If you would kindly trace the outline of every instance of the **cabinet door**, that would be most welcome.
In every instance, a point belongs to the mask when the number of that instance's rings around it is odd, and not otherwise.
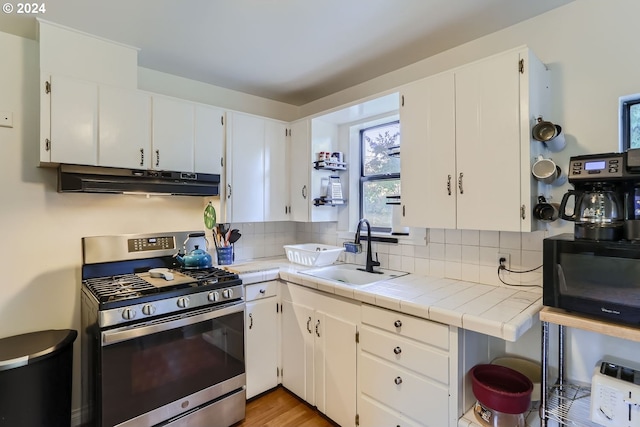
[[[277,370],[278,366],[278,351],[276,298],[252,301],[246,303],[245,325],[246,353],[245,359],[246,367],[246,389],[247,399],[277,386],[278,382]]]
[[[265,221],[285,221],[289,219],[288,211],[289,203],[289,191],[287,147],[287,127],[284,123],[268,120],[266,120],[265,125],[264,154],[264,197],[265,205],[264,207]]]
[[[309,199],[310,195],[310,182],[309,184],[311,163],[310,148],[310,121],[306,119],[291,124],[290,155],[290,186],[291,220],[301,222],[308,222],[310,205]]]
[[[153,150],[151,162],[151,168],[159,170],[167,170],[185,172],[194,172],[194,104],[188,102],[157,96],[153,96],[153,109],[152,140]]]
[[[314,311],[309,307],[284,300],[282,306],[282,382],[283,386],[310,404],[314,405],[314,383],[313,379],[314,353],[314,337],[313,333],[314,323]]]
[[[415,227],[456,228],[456,179],[455,156],[456,152],[455,133],[455,98],[453,73],[444,73],[405,86],[401,93],[400,121],[402,136],[401,159],[401,180],[403,212],[402,224]]]
[[[357,381],[356,370],[357,350],[355,337],[357,332],[356,325],[327,313],[317,311],[315,322],[315,359],[316,407],[339,425],[345,427],[355,425],[357,391],[356,387]]]
[[[229,123],[231,128],[229,142],[231,157],[231,178],[229,183],[231,190],[231,195],[227,194],[227,200],[230,204],[230,220],[236,222],[259,222],[264,221],[264,152],[265,120],[261,118],[242,114],[234,113]]]
[[[209,107],[201,105],[195,105],[195,112],[194,160],[194,171],[198,173],[218,174],[222,175],[222,161],[225,133],[225,128],[224,121],[225,111],[221,109]]]
[[[56,75],[51,77],[50,110],[50,133],[51,139],[50,148],[51,152],[50,157],[51,162],[86,165],[97,165],[98,96],[98,87],[96,83],[83,81]]]
[[[143,92],[108,86],[99,86],[99,140],[98,163],[102,166],[138,169],[149,169],[151,164],[151,96]]]
[[[457,229],[519,231],[521,226],[520,207],[520,98],[519,94],[520,76],[518,69],[519,52],[508,52],[463,67],[455,72],[456,90],[456,146],[458,178],[462,177],[457,199]]]

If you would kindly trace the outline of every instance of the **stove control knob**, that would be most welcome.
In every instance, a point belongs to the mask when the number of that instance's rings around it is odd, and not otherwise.
[[[212,291],[214,292],[209,292],[208,296],[208,300],[212,302],[215,302],[219,300],[220,296],[218,292]]]
[[[188,297],[182,297],[177,299],[177,306],[181,308],[185,308],[189,307],[190,301]]]
[[[233,294],[233,290],[231,289],[225,289],[223,292],[223,297],[228,299],[232,298]]]
[[[130,308],[125,308],[122,312],[122,318],[126,320],[130,320],[134,319],[136,315],[136,311],[134,309]]]
[[[150,304],[145,304],[142,308],[142,313],[145,315],[149,316],[155,314],[156,310],[156,308],[154,305]]]

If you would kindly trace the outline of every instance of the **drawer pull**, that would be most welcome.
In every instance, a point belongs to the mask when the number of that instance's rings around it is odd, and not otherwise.
[[[309,317],[307,323],[307,329],[308,333],[312,334],[312,331],[310,327],[311,321],[312,321],[311,317]]]
[[[400,347],[398,346],[393,349],[395,350],[393,350],[396,355],[400,354],[402,351]]]
[[[249,317],[250,321],[249,329],[252,329],[253,325],[253,320],[252,313],[249,313]]]
[[[400,328],[402,326],[402,322],[401,320],[397,320],[394,322],[394,326],[397,328]]]
[[[264,295],[266,292],[266,290],[264,289],[260,289],[259,292],[260,294]]]
[[[320,324],[320,320],[317,320],[317,322],[315,326],[315,332],[318,338],[319,336],[320,338],[319,328]]]
[[[396,385],[400,385],[402,382],[402,378],[398,376],[398,377],[395,378],[394,381]]]

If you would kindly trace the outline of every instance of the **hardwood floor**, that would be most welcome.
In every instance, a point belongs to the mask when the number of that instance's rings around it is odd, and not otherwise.
[[[279,387],[248,402],[246,409],[246,416],[243,421],[235,424],[231,427],[340,427],[326,418],[314,408],[309,405],[282,387]]]

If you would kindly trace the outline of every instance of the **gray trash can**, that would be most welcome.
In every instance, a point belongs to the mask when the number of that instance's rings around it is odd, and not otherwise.
[[[76,330],[46,330],[0,339],[0,427],[69,427],[71,423],[71,406],[73,343],[78,335]]]

